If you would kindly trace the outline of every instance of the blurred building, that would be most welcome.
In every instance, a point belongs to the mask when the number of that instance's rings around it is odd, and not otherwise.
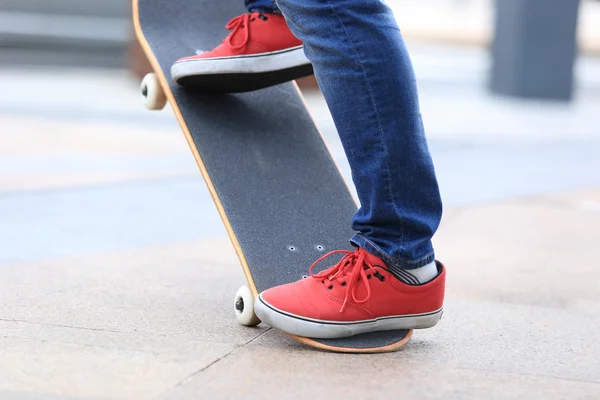
[[[130,16],[130,0],[3,0],[0,4],[0,64],[21,64],[107,67],[129,67],[140,76],[149,70],[144,56],[133,38]],[[561,4],[580,0],[484,0],[386,0],[398,17],[404,36],[410,41],[422,41],[457,45],[490,46],[493,40],[495,29],[494,11],[497,4],[520,3]],[[600,0],[581,0],[577,41],[579,50],[587,53],[600,54]],[[508,66],[498,72],[506,71],[505,76],[512,76]],[[529,54],[524,45],[522,53]]]
[[[3,0],[0,4],[0,63],[69,65],[86,66],[114,66],[122,67],[125,63],[125,56],[131,28],[130,15],[130,2],[126,0]]]

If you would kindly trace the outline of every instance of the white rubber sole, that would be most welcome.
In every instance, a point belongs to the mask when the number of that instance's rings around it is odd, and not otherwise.
[[[266,303],[259,294],[255,301],[254,308],[255,313],[261,321],[287,333],[299,336],[318,339],[330,339],[347,337],[364,333],[376,331],[411,329],[423,329],[435,326],[442,317],[443,308],[430,313],[387,317],[370,320],[357,321],[350,323],[344,322],[316,320],[299,316],[282,311]]]
[[[176,82],[180,79],[191,76],[202,75],[246,74],[261,73],[282,70],[310,64],[309,60],[304,56],[303,45],[291,48],[273,52],[242,56],[205,59],[193,59],[176,62],[171,68],[172,77]]]

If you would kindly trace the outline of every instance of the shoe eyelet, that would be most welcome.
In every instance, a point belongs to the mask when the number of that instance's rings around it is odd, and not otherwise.
[[[332,290],[334,287],[334,285],[331,285],[327,287],[328,290]]]
[[[379,281],[383,282],[385,281],[385,277],[377,271],[373,274]]]
[[[347,282],[343,282],[342,281],[341,286],[345,287],[347,284]]]
[[[367,275],[367,279],[371,279],[372,276],[371,275]]]

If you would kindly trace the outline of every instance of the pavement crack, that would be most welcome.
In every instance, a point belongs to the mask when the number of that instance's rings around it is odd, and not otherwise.
[[[25,341],[30,341],[42,343],[61,344],[59,345],[76,346],[94,348],[100,348],[112,350],[118,350],[150,354],[157,356],[161,354],[153,351],[149,351],[142,349],[133,348],[117,346],[113,346],[98,344],[82,343],[75,342],[65,341],[50,339],[44,339],[32,337],[25,337],[9,335],[5,335],[4,338],[9,339],[17,339]]]
[[[114,333],[118,333],[123,334],[128,332],[113,330],[102,328],[95,328],[75,326],[59,324],[45,323],[30,321],[25,320],[13,319],[0,318],[0,322],[4,322],[21,323],[31,324],[43,326],[48,326],[64,328],[73,329],[93,331],[109,332]]]
[[[200,369],[192,373],[173,386],[174,387],[180,386],[192,379],[195,376],[205,371],[209,368],[228,357],[239,350],[256,341],[264,335],[273,329],[270,327],[263,332],[255,337],[240,345],[234,348],[230,351],[206,365]]]

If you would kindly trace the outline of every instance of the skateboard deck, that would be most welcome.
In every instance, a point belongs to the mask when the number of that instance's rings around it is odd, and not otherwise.
[[[171,80],[170,67],[178,58],[211,49],[220,43],[227,33],[224,27],[228,20],[245,12],[243,0],[133,0],[133,17],[136,34],[154,70],[183,131],[236,252],[253,295],[271,287],[301,279],[312,263],[326,252],[337,249],[352,249],[348,240],[353,234],[349,223],[358,206],[307,110],[302,97],[295,83],[288,83],[252,92],[237,94],[208,94],[180,86]],[[304,344],[327,350],[345,352],[384,352],[398,349],[408,343],[412,330],[397,330],[364,334],[342,339],[310,339],[289,335]]]

